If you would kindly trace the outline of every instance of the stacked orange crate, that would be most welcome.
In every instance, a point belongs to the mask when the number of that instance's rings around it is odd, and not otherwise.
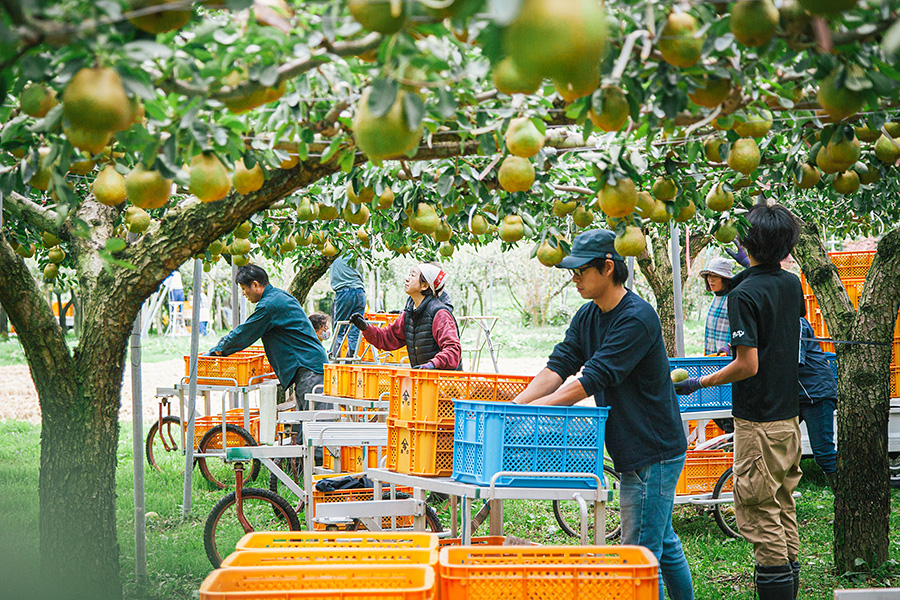
[[[840,279],[854,307],[858,309],[860,297],[865,283],[865,278],[876,251],[861,251],[859,252],[833,252],[828,255],[837,268]],[[807,318],[811,324],[817,337],[830,337],[823,317],[819,308],[812,290],[802,273],[801,280],[807,311]],[[894,333],[894,337],[890,368],[891,372],[891,397],[900,397],[900,318],[898,318]],[[828,343],[821,343],[823,350],[829,352],[835,352],[834,344]]]
[[[387,468],[395,471],[422,476],[451,476],[453,467],[454,434],[455,416],[453,399],[493,402],[507,402],[512,400],[527,387],[533,377],[450,371],[424,370],[409,370],[407,373],[393,378],[389,405]]]

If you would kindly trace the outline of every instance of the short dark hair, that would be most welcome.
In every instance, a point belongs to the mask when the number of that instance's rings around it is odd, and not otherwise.
[[[761,264],[778,264],[790,254],[799,239],[800,229],[799,223],[792,213],[783,206],[776,204],[771,206],[765,205],[755,205],[746,216],[752,226],[741,240],[748,254]]]
[[[269,284],[269,278],[265,270],[258,266],[253,264],[249,264],[239,268],[235,281],[238,285],[249,286],[255,281],[263,287]]]
[[[612,280],[615,285],[623,285],[627,282],[629,275],[629,270],[627,264],[620,260],[604,258],[596,258],[583,265],[582,269],[591,267],[595,268],[602,273],[605,268],[605,264],[608,260],[613,263]]]
[[[328,316],[323,313],[319,312],[309,314],[308,318],[312,325],[315,331],[317,331],[327,326],[329,320]]]

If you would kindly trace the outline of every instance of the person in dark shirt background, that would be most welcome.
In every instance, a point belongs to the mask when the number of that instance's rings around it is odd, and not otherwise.
[[[678,394],[689,394],[703,387],[732,383],[732,414],[734,418],[734,505],[738,527],[744,539],[753,544],[755,560],[755,582],[760,600],[789,600],[797,597],[799,586],[799,534],[793,493],[800,479],[799,376],[800,319],[806,312],[799,279],[779,266],[799,240],[799,224],[789,210],[777,205],[755,205],[746,216],[751,226],[742,240],[751,266],[733,278],[734,288],[728,295],[728,312],[734,361],[718,371],[698,378],[690,378],[675,385]]]
[[[671,526],[676,484],[686,462],[686,441],[672,382],[659,318],[651,306],[623,285],[628,278],[628,268],[614,247],[615,236],[612,231],[599,229],[581,233],[573,240],[572,253],[556,266],[573,270],[573,280],[580,295],[590,301],[579,309],[566,332],[564,341],[555,347],[546,366],[513,402],[524,404],[571,405],[592,395],[598,405],[610,407],[606,428],[606,447],[621,477],[620,500],[622,543],[646,546],[658,558],[661,572],[659,598],[664,598],[663,586],[672,600],[693,599],[692,577],[679,539]],[[577,373],[582,372],[577,380],[563,385],[567,378]]]
[[[837,394],[836,381],[826,356],[819,343],[812,340],[816,336],[810,324],[805,318],[801,318],[801,338],[799,366],[799,380],[800,386],[799,403],[800,421],[805,422],[810,444],[816,463],[820,466],[833,490],[836,470],[836,450],[834,440],[834,416]]]

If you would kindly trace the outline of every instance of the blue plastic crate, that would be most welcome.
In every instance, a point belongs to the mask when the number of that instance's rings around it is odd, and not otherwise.
[[[480,485],[489,485],[493,475],[500,471],[535,472],[577,472],[603,474],[603,453],[608,407],[563,407],[520,405],[502,402],[477,402],[462,400],[454,400],[455,413],[453,479],[461,482]],[[502,486],[548,488],[553,487],[596,488],[595,479],[520,477],[500,477],[496,484]]]
[[[703,388],[689,395],[681,395],[677,396],[681,412],[688,412],[709,410],[732,409],[732,387],[730,383],[718,386]],[[690,377],[695,378],[713,373],[727,366],[733,360],[728,356],[722,357],[669,358],[670,371],[679,368],[685,369]]]
[[[836,358],[836,354],[831,352],[824,352],[825,356],[831,369],[833,375],[836,381],[838,379],[837,364]]]

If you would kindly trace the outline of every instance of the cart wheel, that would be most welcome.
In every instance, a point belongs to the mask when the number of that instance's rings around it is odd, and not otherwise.
[[[224,453],[220,459],[216,458],[209,460],[205,457],[197,457],[197,463],[204,478],[217,488],[222,489],[233,485],[234,476],[232,467],[224,462]],[[259,446],[256,441],[249,432],[242,427],[228,423],[226,427],[226,438],[228,447],[249,446]],[[211,450],[221,450],[222,446],[221,431],[221,425],[217,425],[206,432],[198,446],[198,453],[207,453]],[[252,462],[252,467],[244,481],[254,481],[259,474],[261,463],[255,458]]]
[[[300,524],[297,514],[287,501],[280,496],[265,489],[244,487],[241,491],[243,512],[253,531],[300,531]],[[206,521],[203,536],[206,553],[213,567],[218,569],[223,558],[234,551],[237,543],[246,532],[238,519],[236,509],[236,492],[231,492],[219,501],[212,510]]]
[[[616,492],[612,501],[606,504],[606,541],[612,541],[618,539],[621,534],[621,527],[619,509],[619,496],[618,491],[621,487],[619,474],[608,465],[604,465],[604,475],[610,488]],[[578,503],[573,500],[566,500],[562,501],[554,500],[553,505],[554,516],[561,529],[571,537],[580,537],[580,526],[581,518]],[[594,528],[593,513],[589,510],[588,529],[592,532]]]
[[[723,532],[730,537],[738,539],[743,539],[738,530],[734,505],[733,503],[718,503],[713,505],[713,514],[716,521]],[[733,484],[733,470],[730,466],[719,478],[713,489],[712,496],[714,500],[727,493],[731,493]]]
[[[280,468],[295,482],[302,488],[303,486],[303,459],[298,457],[287,457],[283,458],[275,459],[276,465]],[[282,484],[274,473],[269,473],[269,490],[274,493],[280,494],[286,497],[292,493],[287,487]],[[298,512],[303,510],[304,503],[303,499],[299,499]]]
[[[182,452],[182,426],[180,418],[172,415],[163,417],[162,422],[158,420],[153,423],[148,432],[145,445],[146,456],[150,466],[159,472],[170,472],[183,470],[184,464],[184,456]]]
[[[426,532],[439,533],[443,531],[443,528],[434,509],[426,503],[425,506]],[[362,522],[358,519],[354,519],[347,527],[346,531],[365,531],[366,529]],[[404,492],[396,492],[395,499],[405,499],[412,498],[412,496]],[[391,500],[390,491],[383,493],[382,500]],[[402,528],[398,527],[398,529],[410,530],[412,528]],[[385,519],[389,522],[389,517]]]

